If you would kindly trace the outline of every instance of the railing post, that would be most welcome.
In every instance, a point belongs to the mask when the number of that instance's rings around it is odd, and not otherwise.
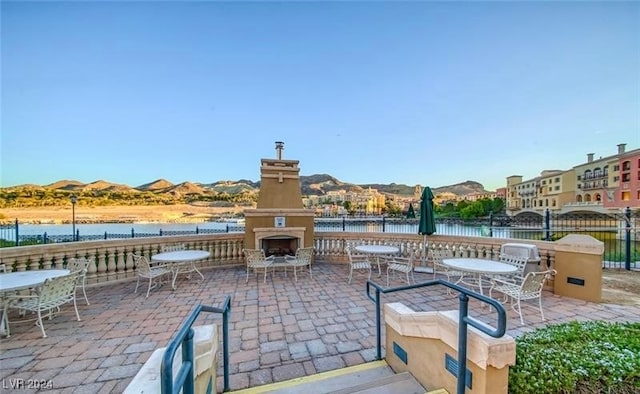
[[[229,332],[228,332],[230,308],[227,308],[223,313],[223,325],[222,329],[223,333],[223,376],[224,387],[223,390],[225,392],[230,391],[229,372]],[[213,383],[215,388],[215,380]]]
[[[133,227],[131,230],[131,238],[135,238],[134,229]]]
[[[346,230],[346,218],[347,217],[343,216],[342,221],[342,231],[345,232]]]
[[[195,368],[194,345],[193,347],[194,339],[194,332],[193,328],[190,328],[185,340],[183,341],[182,346],[182,360],[189,360],[193,365],[189,370],[187,377],[182,388],[183,393],[195,393],[195,387],[194,372]]]
[[[195,232],[197,236],[199,233],[199,228],[200,227],[196,226],[196,229]]]
[[[19,246],[19,229],[18,220],[16,217],[15,222],[15,246]]]
[[[460,293],[459,298],[460,303],[459,316],[458,348],[458,360],[457,383],[457,394],[465,394],[466,378],[467,345],[467,325],[466,318],[468,314],[468,309],[469,297],[464,293]]]
[[[104,236],[104,240],[107,240],[108,239],[108,235],[106,231],[105,230]]]
[[[546,241],[550,241],[551,240],[550,229],[550,212],[548,208],[546,208],[545,211],[545,220],[544,225],[545,235],[545,239]]]
[[[386,218],[383,214],[382,219],[382,231],[384,234],[385,230],[386,224],[385,220]]]
[[[625,218],[626,222],[625,231],[625,270],[630,271],[631,269],[630,265],[631,257],[631,211],[629,207],[626,207],[625,212]]]
[[[376,288],[375,298],[376,306],[376,360],[382,360],[381,343],[381,328],[380,293],[380,289]]]
[[[493,226],[493,211],[490,211],[489,216],[489,237],[491,237],[493,236],[492,232]]]
[[[77,229],[75,234],[74,235],[74,239],[75,237],[74,241],[78,241],[80,240],[79,233],[79,229]]]

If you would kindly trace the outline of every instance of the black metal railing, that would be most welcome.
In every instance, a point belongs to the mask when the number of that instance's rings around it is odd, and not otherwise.
[[[438,285],[442,285],[459,292],[459,313],[457,375],[457,394],[465,394],[466,375],[468,324],[484,333],[495,338],[499,338],[505,335],[506,329],[506,312],[502,304],[498,301],[467,289],[463,287],[441,279],[433,280],[416,284],[389,288],[384,288],[368,279],[366,286],[367,297],[376,303],[376,354],[377,360],[382,360],[381,329],[381,304],[380,295],[390,293],[397,292]],[[488,304],[496,308],[497,318],[497,328],[493,329],[483,323],[468,316],[468,309],[469,297],[471,297]],[[371,291],[372,286],[375,290],[375,296],[372,296]]]
[[[194,348],[193,339],[194,333],[192,326],[195,321],[201,312],[221,313],[223,321],[222,326],[223,337],[222,341],[223,373],[224,391],[230,391],[229,372],[229,318],[231,297],[227,296],[223,304],[220,308],[198,304],[187,318],[178,332],[170,342],[163,356],[161,367],[161,393],[165,394],[172,393],[180,393],[191,394],[195,392],[194,366]],[[182,346],[182,364],[179,369],[175,381],[173,375],[173,360],[179,346]],[[212,393],[216,392],[215,386],[216,382],[212,380],[209,384],[208,392]]]
[[[491,215],[481,218],[467,219],[455,217],[444,217],[436,218],[436,235],[491,237],[509,239],[555,241],[569,234],[580,234],[589,235],[604,243],[604,267],[631,266],[637,267],[640,260],[640,231],[637,225],[640,220],[640,211],[632,211],[628,208],[621,212],[604,214],[588,213],[552,214],[548,209],[543,213],[524,212],[514,216],[500,215]],[[343,217],[316,217],[314,223],[314,231],[318,233],[325,232],[398,233],[418,233],[419,219],[412,218],[379,216],[373,217]],[[77,231],[75,237],[76,241],[88,241],[162,236],[167,235],[188,235],[245,232],[245,226],[234,224],[228,224],[222,229],[201,228],[197,226],[193,230],[170,231],[161,229],[157,232],[136,232],[132,227],[131,232],[122,234],[105,232],[98,235],[84,235]],[[17,220],[12,224],[0,225],[0,246],[13,246],[67,242],[73,242],[74,235],[22,234]]]

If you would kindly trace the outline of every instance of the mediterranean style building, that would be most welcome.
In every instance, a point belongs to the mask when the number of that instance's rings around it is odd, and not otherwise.
[[[506,207],[508,212],[513,215],[526,211],[542,212],[547,209],[562,213],[581,210],[587,210],[605,213],[626,208],[636,209],[640,208],[640,149],[626,151],[626,144],[619,144],[617,154],[611,156],[594,159],[594,153],[587,154],[587,161],[577,165],[568,170],[545,170],[536,178],[524,180],[522,176],[514,175],[507,177],[506,198]]]

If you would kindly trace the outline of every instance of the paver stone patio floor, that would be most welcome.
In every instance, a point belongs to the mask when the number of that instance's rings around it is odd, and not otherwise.
[[[72,304],[68,304],[52,319],[44,322],[48,338],[42,338],[39,328],[32,323],[11,324],[11,337],[0,339],[1,391],[8,392],[13,385],[37,380],[51,383],[49,393],[121,393],[156,348],[165,347],[197,303],[219,307],[227,296],[231,296],[230,336],[230,384],[232,390],[295,378],[375,360],[375,305],[365,295],[366,276],[357,272],[351,285],[347,284],[348,265],[316,263],[313,268],[313,279],[305,272],[299,273],[297,283],[289,271],[287,278],[280,269],[263,283],[262,275],[250,275],[248,284],[244,267],[218,268],[203,271],[204,277],[180,278],[175,292],[170,285],[151,290],[149,298],[145,298],[146,286],[134,293],[135,280],[89,287],[86,292],[92,305],[86,305],[82,297],[77,298],[82,322],[76,322]],[[601,304],[557,296],[546,290],[543,299],[546,321],[542,322],[535,302],[523,306],[525,325],[521,325],[517,314],[507,307],[508,335],[517,336],[545,325],[575,320],[640,321],[640,306]],[[458,309],[458,298],[441,285],[428,288],[383,295],[383,302],[402,302],[417,311],[447,310]],[[495,312],[471,299],[470,315],[495,326]],[[195,324],[222,323],[221,315],[203,313]],[[222,390],[222,365],[219,357],[217,388]],[[415,273],[416,281],[432,280],[432,274]],[[375,272],[372,279],[386,285],[386,277],[378,278]],[[400,278],[392,281],[392,285],[403,285]],[[37,390],[22,390],[25,394]]]

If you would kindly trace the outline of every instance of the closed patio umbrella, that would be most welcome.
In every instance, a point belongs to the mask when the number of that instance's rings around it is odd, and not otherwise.
[[[408,210],[406,216],[408,218],[415,218],[415,211],[412,204],[410,202],[409,205]]]
[[[423,190],[421,198],[420,207],[420,219],[418,233],[422,235],[431,235],[436,232],[435,221],[434,216],[433,199],[434,197],[430,187],[426,186]]]
[[[427,235],[433,235],[436,231],[433,203],[434,196],[430,188],[428,186],[423,189],[420,205],[420,218],[418,232],[419,234],[424,235],[423,251],[422,260],[424,265],[426,260],[427,242]],[[424,269],[420,270],[416,271],[425,271]]]

